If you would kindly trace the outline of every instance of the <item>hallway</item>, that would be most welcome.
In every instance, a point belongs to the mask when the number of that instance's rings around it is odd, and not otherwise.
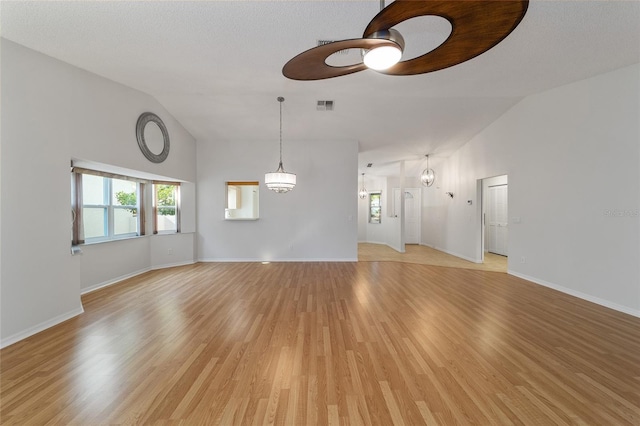
[[[484,264],[477,264],[426,246],[414,245],[406,245],[406,253],[401,253],[385,245],[368,243],[358,243],[358,261],[389,261],[450,267],[499,272],[507,273],[507,257],[502,256],[490,253],[485,253],[485,260]]]

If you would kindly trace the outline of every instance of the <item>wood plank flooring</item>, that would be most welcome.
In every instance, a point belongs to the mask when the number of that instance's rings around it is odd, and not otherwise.
[[[401,253],[384,244],[362,243],[358,243],[358,261],[391,261],[407,263],[415,263],[428,265],[501,272],[507,272],[507,257],[491,253],[485,253],[484,263],[475,263],[443,252],[430,247],[413,244],[406,244],[405,253]]]
[[[0,424],[51,425],[147,424],[170,425],[370,425],[463,425],[640,425],[640,320],[501,273],[392,262],[361,262],[357,263],[270,263],[200,264],[150,272],[82,297],[86,313],[0,351]]]

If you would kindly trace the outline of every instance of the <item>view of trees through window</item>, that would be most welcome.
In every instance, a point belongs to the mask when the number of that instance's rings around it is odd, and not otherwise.
[[[369,223],[377,224],[381,223],[381,195],[378,191],[378,193],[371,193],[369,197]]]
[[[145,211],[145,200],[140,199],[141,195],[141,184],[135,179],[126,177],[102,175],[97,173],[79,173],[73,178],[82,180],[77,186],[72,186],[72,199],[76,199],[77,204],[81,210],[78,214],[82,221],[81,226],[74,230],[72,240],[79,243],[107,241],[113,239],[126,238],[145,234],[144,227],[144,218],[140,217],[139,211]],[[153,202],[153,233],[174,233],[179,232],[179,184],[159,182],[151,185]],[[75,193],[76,188],[81,188],[80,194]]]
[[[175,215],[175,190],[173,185],[158,185],[157,198],[157,215]],[[137,196],[135,192],[130,192],[120,191],[116,193],[116,198],[119,204],[123,206],[133,206],[137,205]],[[137,208],[133,208],[128,210],[137,215]]]
[[[138,184],[132,181],[85,174],[82,176],[83,186],[83,215],[84,236],[89,241],[95,241],[137,235],[139,228],[137,196]]]
[[[156,211],[155,222],[155,231],[160,232],[177,232],[178,229],[177,224],[177,186],[168,184],[154,184],[155,198],[155,207]]]

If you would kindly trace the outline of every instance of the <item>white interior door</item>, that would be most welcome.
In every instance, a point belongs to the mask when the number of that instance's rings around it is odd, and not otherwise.
[[[507,185],[489,186],[487,201],[487,222],[488,230],[487,234],[488,238],[488,251],[496,254],[508,256],[508,201],[507,196],[508,192]]]
[[[421,192],[420,188],[406,188],[405,190],[404,197],[400,197],[400,188],[394,188],[394,214],[396,217],[400,214],[400,210],[399,206],[402,198],[404,198],[405,208],[405,212],[404,216],[405,222],[405,244],[419,244],[420,242],[421,198],[420,200]]]

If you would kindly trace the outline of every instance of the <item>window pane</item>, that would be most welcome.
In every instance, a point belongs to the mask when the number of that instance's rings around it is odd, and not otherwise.
[[[177,224],[176,207],[158,207],[158,213],[156,218],[157,222],[157,229],[159,232],[164,231],[177,231]]]
[[[157,197],[157,202],[158,212],[164,206],[176,206],[175,188],[177,188],[173,185],[156,185]]]
[[[378,224],[381,223],[381,199],[379,193],[371,193],[370,196],[370,207],[369,222]]]
[[[136,182],[116,179],[112,179],[113,205],[137,206],[137,186]]]
[[[83,207],[83,222],[85,239],[104,237],[107,235],[107,208],[93,208]]]
[[[159,232],[177,232],[177,210],[176,203],[177,195],[176,186],[170,185],[156,184],[154,186],[156,205],[156,224],[155,229]]]
[[[138,228],[137,213],[137,209],[122,208],[114,207],[114,235],[133,234],[137,234]]]
[[[82,179],[83,205],[102,205],[106,204],[105,189],[104,180],[105,178],[98,176],[83,174]]]

